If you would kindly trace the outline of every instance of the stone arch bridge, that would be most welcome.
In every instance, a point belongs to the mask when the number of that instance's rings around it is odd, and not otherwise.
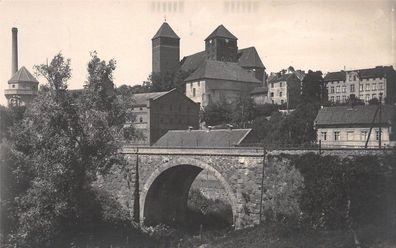
[[[254,225],[259,223],[262,206],[262,198],[261,185],[265,179],[263,168],[271,163],[279,163],[285,165],[290,161],[286,155],[302,155],[311,152],[342,157],[350,157],[368,155],[377,155],[384,154],[385,150],[369,149],[327,149],[323,150],[283,149],[266,151],[262,148],[239,147],[235,148],[168,148],[146,147],[131,147],[125,146],[122,151],[128,164],[116,166],[107,177],[98,180],[99,187],[103,187],[113,195],[122,206],[126,208],[135,219],[146,224],[154,224],[171,222],[182,222],[186,217],[187,211],[187,199],[191,184],[199,173],[203,170],[211,172],[218,180],[224,188],[232,208],[234,227],[238,229]]]

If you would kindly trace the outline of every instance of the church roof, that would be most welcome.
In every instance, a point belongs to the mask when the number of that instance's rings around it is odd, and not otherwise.
[[[259,56],[255,47],[247,47],[249,48],[239,49],[238,52],[239,60],[238,62],[240,66],[244,67],[248,67],[265,68]],[[184,57],[181,62],[181,69],[184,71],[193,71],[195,70],[205,61],[206,57],[206,51],[202,51],[197,53],[187,56]]]
[[[239,145],[246,139],[248,135],[252,130],[250,129],[219,129],[215,130],[170,130],[157,141],[153,146],[156,147],[203,147],[207,148],[222,147],[231,147]]]
[[[233,39],[237,40],[237,37],[235,36],[228,30],[222,25],[219,25],[205,40],[205,41],[209,39],[217,37]]]
[[[179,37],[173,30],[167,22],[164,22],[159,29],[152,39],[155,39],[161,37],[166,37],[171,38],[180,39]]]
[[[38,84],[39,83],[35,77],[23,66],[11,77],[11,79],[7,82],[10,84],[18,83],[23,82],[27,82],[34,83]]]
[[[255,48],[256,47],[247,47],[249,48],[240,49],[238,52],[239,59],[238,60],[239,65],[243,67],[249,67],[264,68],[265,70],[265,67],[260,58]]]
[[[189,77],[184,80],[187,81],[191,81],[199,79],[215,79],[235,81],[257,83],[262,83],[257,79],[250,73],[244,69],[236,63],[219,61],[213,60],[207,60],[199,66]]]

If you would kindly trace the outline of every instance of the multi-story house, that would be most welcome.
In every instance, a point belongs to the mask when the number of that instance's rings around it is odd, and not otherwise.
[[[396,119],[396,106],[392,105],[384,105],[381,109],[381,116],[379,115],[378,106],[376,105],[359,105],[353,107],[347,106],[325,107],[319,110],[318,114],[314,122],[314,126],[317,132],[317,142],[326,147],[364,147],[368,139],[368,147],[379,147],[380,133],[381,128],[381,146],[384,147],[396,146],[395,131],[391,128],[395,126],[394,122]]]
[[[366,104],[373,98],[379,99],[381,93],[383,103],[388,103],[393,104],[396,100],[396,73],[392,66],[378,66],[373,68],[349,71],[328,72],[324,78],[324,82],[326,83],[328,94],[328,100],[335,103],[344,103],[348,101],[348,99],[357,98],[364,101]]]
[[[274,104],[285,105],[289,108],[293,108],[297,105],[301,92],[301,81],[298,76],[294,73],[288,73],[282,74],[278,73],[270,77],[268,81],[268,94],[270,101]]]
[[[129,111],[135,116],[134,126],[140,135],[133,142],[134,144],[147,145],[151,145],[169,130],[186,130],[192,127],[194,129],[198,129],[199,125],[199,112],[200,106],[187,97],[183,94],[174,89],[171,91],[161,92],[134,94],[132,100],[132,107]]]

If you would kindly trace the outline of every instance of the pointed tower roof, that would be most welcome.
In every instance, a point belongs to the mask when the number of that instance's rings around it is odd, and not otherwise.
[[[179,37],[173,30],[167,22],[164,22],[159,29],[152,39],[155,39],[161,37],[166,37],[171,38],[180,39]]]
[[[233,39],[237,40],[237,37],[235,36],[221,24],[221,25],[216,28],[205,40],[205,41],[212,38],[217,37]]]
[[[34,83],[38,84],[39,83],[35,77],[23,66],[12,76],[12,77],[8,82],[9,84],[13,84],[23,82]]]

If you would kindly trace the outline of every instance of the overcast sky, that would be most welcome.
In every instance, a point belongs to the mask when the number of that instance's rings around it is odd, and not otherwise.
[[[32,65],[44,63],[61,50],[64,56],[71,59],[73,77],[69,82],[69,88],[81,88],[87,76],[86,69],[90,51],[96,50],[101,58],[107,60],[114,58],[117,62],[117,68],[114,74],[116,85],[126,84],[134,85],[146,80],[151,71],[151,39],[164,20],[164,17],[181,39],[181,57],[204,50],[204,39],[221,23],[238,38],[238,48],[255,46],[268,72],[275,72],[292,65],[295,69],[331,71],[337,70],[373,67],[377,65],[396,65],[395,40],[396,27],[395,18],[396,1],[307,1],[223,0],[201,1],[196,0],[148,1],[131,0],[109,1],[46,1],[32,0],[28,1],[0,0],[0,80],[1,84],[0,104],[5,105],[4,91],[11,76],[11,27],[18,27],[19,67],[24,66],[33,73]],[[44,78],[37,78],[43,83]]]

